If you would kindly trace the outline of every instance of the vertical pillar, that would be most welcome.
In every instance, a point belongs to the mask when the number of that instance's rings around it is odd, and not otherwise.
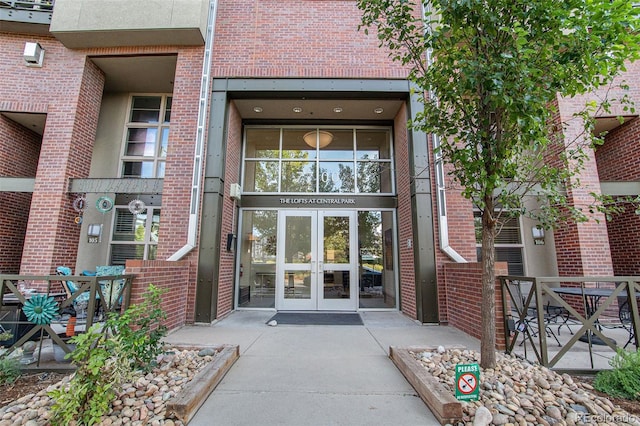
[[[605,215],[596,211],[588,222],[578,223],[571,221],[559,224],[554,232],[554,236],[557,252],[558,271],[560,276],[597,276],[614,275]],[[600,194],[600,181],[594,151],[589,148],[585,148],[588,155],[581,173],[572,179],[574,186],[567,188],[570,203],[575,207],[587,212],[594,198],[589,193]],[[566,123],[564,133],[566,149],[570,149],[572,145],[582,142],[582,123],[575,119]]]
[[[75,265],[80,227],[73,221],[76,214],[72,207],[74,196],[67,193],[69,179],[88,177],[96,132],[104,83],[104,75],[88,58],[83,67],[77,70],[77,87],[65,87],[59,96],[50,102],[42,143],[24,244],[20,274],[50,274],[57,265]]]

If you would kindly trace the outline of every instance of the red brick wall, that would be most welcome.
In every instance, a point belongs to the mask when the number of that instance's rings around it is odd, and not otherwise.
[[[104,75],[94,64],[83,57],[67,64],[66,71],[71,82],[65,81],[66,91],[65,95],[51,101],[48,109],[47,120],[42,142],[40,161],[37,172],[20,273],[48,273],[53,270],[54,265],[67,265],[75,263],[80,227],[73,222],[76,214],[72,207],[73,196],[66,193],[69,178],[88,176],[104,81]]]
[[[181,49],[178,54],[175,73],[171,115],[171,121],[165,175],[163,182],[162,211],[157,258],[162,259],[167,258],[184,246],[187,242],[188,228],[187,224],[190,212],[191,189],[197,128],[203,53],[204,48],[198,47]],[[193,252],[189,259],[195,262],[197,257]]]
[[[450,302],[447,307],[447,314],[450,325],[480,340],[481,336],[482,294],[482,265],[478,263],[450,263],[444,265],[444,272],[446,284],[440,288],[447,293],[447,298]],[[505,339],[504,316],[502,308],[502,294],[499,280],[496,280],[495,310],[496,314],[496,349],[505,349],[506,345]],[[498,261],[495,266],[495,276],[507,275],[507,263]]]
[[[0,272],[4,273],[19,274],[24,239],[31,202],[31,193],[0,192],[0,253]],[[0,177],[35,177],[40,149],[40,135],[0,115]]]
[[[596,158],[600,180],[624,182],[640,180],[640,119],[635,118],[610,132],[605,138],[605,143],[596,149]],[[625,204],[625,213],[612,215],[612,220],[607,222],[614,275],[640,275],[640,217],[635,212],[635,207],[629,204]]]
[[[218,293],[217,316],[219,318],[227,314],[234,308],[234,276],[235,266],[234,261],[237,250],[233,252],[226,251],[227,233],[237,234],[238,214],[237,208],[229,194],[231,184],[240,182],[240,172],[242,137],[242,120],[235,106],[231,103],[228,110],[229,116],[227,138],[227,147],[225,163],[223,208],[220,245],[221,249],[218,282]]]
[[[187,260],[174,262],[158,260],[154,261],[128,260],[126,264],[126,273],[135,275],[132,287],[131,304],[140,303],[150,284],[166,292],[162,298],[161,308],[166,312],[167,318],[164,323],[170,331],[186,323],[188,308],[187,302],[188,292],[187,286],[190,274],[190,264]]]
[[[398,190],[398,207],[397,211],[398,231],[398,250],[400,286],[400,310],[413,319],[417,319],[416,290],[414,259],[414,247],[408,247],[406,241],[413,240],[413,220],[411,200],[411,179],[412,173],[408,159],[409,155],[407,123],[408,119],[406,106],[403,106],[396,116],[394,124],[394,150],[397,161],[395,165],[396,171],[396,186]]]
[[[593,276],[604,276],[613,274],[605,216],[595,211],[588,222],[578,223],[571,221],[560,223],[554,232],[557,255],[558,271],[560,276],[578,276],[582,275]],[[569,199],[573,206],[581,209],[585,212],[589,212],[589,206],[593,204],[593,198],[590,193],[600,193],[600,183],[594,151],[588,148],[584,148],[587,157],[584,162],[584,168],[579,176],[571,178],[570,186],[567,190]],[[574,112],[579,110],[585,99],[563,99],[559,101],[560,120],[564,120],[564,142],[566,149],[574,149],[577,144],[583,144],[583,126],[580,120],[571,116]]]
[[[362,15],[354,1],[334,0],[320,1],[273,0],[228,0],[219,2],[213,58],[212,75],[226,77],[283,77],[302,78],[321,77],[344,78],[406,78],[407,70],[391,61],[386,51],[378,48],[378,41],[374,31],[367,35],[357,29]]]

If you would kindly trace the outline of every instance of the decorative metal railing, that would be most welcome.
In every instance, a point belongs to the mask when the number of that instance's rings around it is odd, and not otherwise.
[[[541,277],[501,276],[502,302],[505,321],[505,340],[507,344],[506,353],[512,353],[520,338],[520,344],[530,344],[538,362],[546,367],[553,368],[563,356],[565,356],[578,341],[587,342],[591,368],[594,368],[592,345],[596,344],[610,347],[614,352],[633,344],[637,351],[640,340],[640,318],[638,310],[640,295],[640,276],[574,277]],[[561,328],[570,324],[576,329],[571,331],[571,338],[562,345],[550,327],[557,327],[558,334]],[[625,340],[619,343],[603,334],[603,330],[615,328],[624,330]],[[550,360],[547,342],[551,338],[561,348]]]
[[[120,313],[129,308],[133,275],[87,276],[63,276],[59,275],[41,276],[15,275],[0,275],[0,336],[0,347],[6,347],[10,352],[22,347],[27,341],[34,340],[40,343],[37,361],[39,367],[43,341],[49,339],[69,354],[71,350],[64,338],[68,333],[70,324],[74,326],[75,332],[81,332],[91,327],[94,323],[104,321],[110,313]]]

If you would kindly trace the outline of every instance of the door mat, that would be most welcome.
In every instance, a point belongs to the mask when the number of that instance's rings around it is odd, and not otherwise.
[[[358,313],[305,313],[283,312],[279,312],[267,321],[267,323],[273,320],[275,320],[279,326],[281,324],[286,325],[363,325],[362,319]]]

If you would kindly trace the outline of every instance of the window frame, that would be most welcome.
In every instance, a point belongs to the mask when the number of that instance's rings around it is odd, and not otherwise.
[[[152,237],[153,233],[152,231],[154,223],[153,218],[156,213],[158,216],[157,224],[158,228],[157,234],[159,230],[162,206],[145,206],[147,218],[151,217],[151,220],[146,220],[144,237],[143,241],[113,239],[118,233],[116,232],[117,226],[116,222],[118,217],[118,211],[126,211],[126,214],[131,214],[128,205],[116,205],[113,209],[111,229],[109,244],[109,260],[110,264],[119,264],[117,263],[113,263],[113,252],[114,246],[143,246],[143,256],[141,260],[154,260],[155,258],[150,258],[149,253],[152,246],[155,246],[157,254],[157,250],[158,240],[154,240]],[[131,219],[135,222],[135,218]],[[135,229],[133,231],[135,235]]]
[[[495,249],[519,249],[521,260],[522,275],[526,277],[527,271],[527,262],[526,262],[524,237],[523,232],[522,215],[519,215],[511,219],[516,220],[517,226],[519,243],[500,243],[496,241],[494,244]],[[481,236],[478,239],[478,230],[476,226],[477,219],[481,219],[481,214],[480,210],[474,208],[473,211],[474,225],[476,250],[478,261],[481,261],[481,249],[482,245]],[[519,275],[517,274],[513,274],[509,271],[509,275]],[[498,261],[497,257],[498,255],[496,250],[496,261]],[[510,266],[508,261],[506,261],[509,267]]]
[[[128,102],[127,115],[122,138],[120,161],[119,177],[124,178],[163,178],[165,170],[167,149],[170,132],[170,114],[172,110],[173,93],[134,93],[129,96]],[[154,153],[152,156],[146,155],[127,155],[130,141],[129,137],[131,129],[152,129],[156,130],[154,145]],[[160,107],[158,110],[158,118],[157,122],[132,121],[132,114],[134,110],[134,99],[144,97],[152,97],[160,98]],[[145,163],[151,163],[152,167],[152,173],[148,176],[141,172],[140,174],[125,174],[126,164],[135,164],[137,163],[142,165]],[[163,144],[165,133],[167,142]],[[169,120],[165,120],[169,112]]]
[[[299,126],[273,125],[249,125],[244,127],[243,136],[241,181],[242,181],[243,194],[252,195],[278,194],[297,195],[341,195],[388,196],[396,195],[396,177],[394,171],[394,151],[393,128],[389,126],[351,126],[337,125],[315,126],[303,125]],[[283,175],[285,171],[285,164],[301,161],[297,159],[291,159],[283,157],[283,147],[284,131],[289,130],[312,130],[351,131],[353,136],[352,158],[348,160],[341,159],[323,158],[320,148],[316,148],[314,157],[303,161],[314,164],[315,182],[315,187],[313,191],[306,192],[296,191],[283,191]],[[348,163],[353,166],[353,192],[320,192],[322,173],[320,173],[322,163]],[[377,130],[388,132],[389,158],[365,159],[359,157],[358,152],[357,139],[358,131]],[[277,157],[269,156],[260,157],[247,155],[247,131],[253,129],[270,129],[279,131],[278,152]],[[272,162],[278,174],[274,191],[250,191],[246,189],[246,176],[248,164],[253,164],[255,181],[255,171],[261,163]],[[359,164],[376,164],[383,168],[388,168],[389,180],[389,191],[382,191],[383,181],[381,173],[379,182],[380,192],[362,192],[358,180],[358,168]]]

